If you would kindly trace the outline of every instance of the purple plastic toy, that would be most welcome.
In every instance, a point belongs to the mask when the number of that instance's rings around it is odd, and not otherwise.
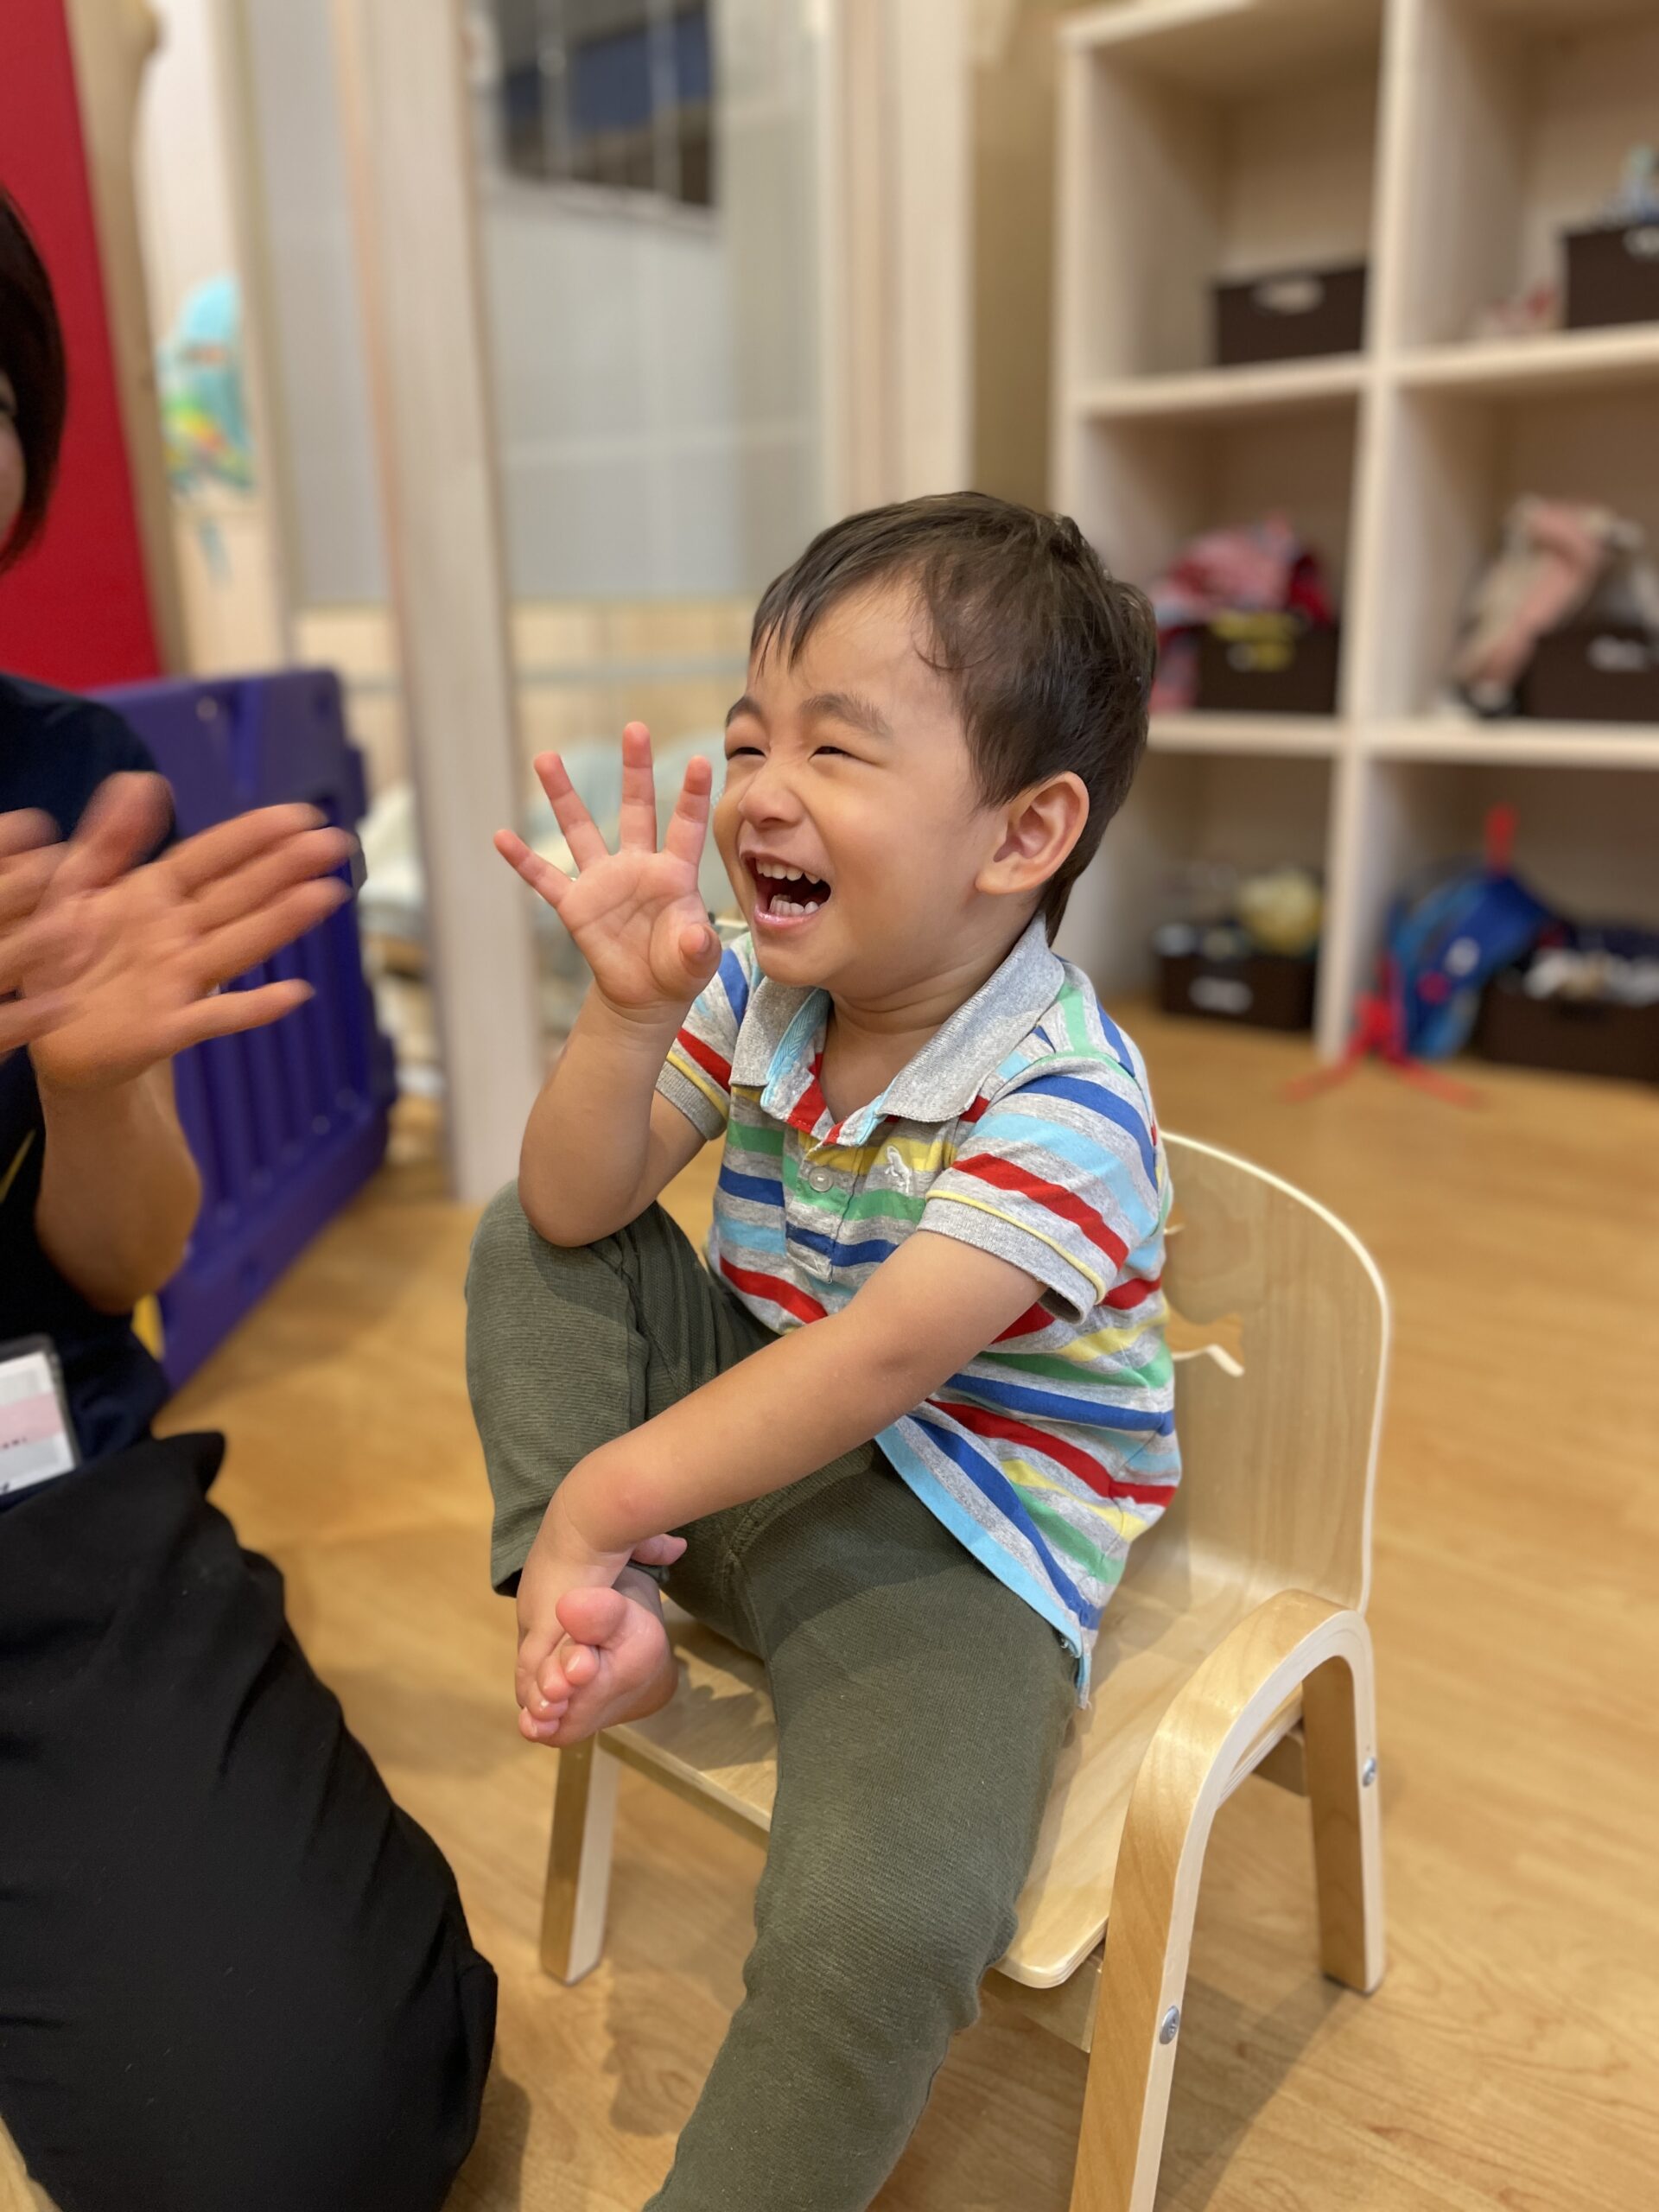
[[[175,1389],[190,1376],[317,1232],[376,1170],[385,1154],[395,1078],[391,1047],[376,1027],[351,905],[241,981],[248,985],[301,976],[315,986],[313,1001],[271,1028],[212,1041],[185,1052],[175,1064],[180,1116],[204,1179],[202,1211],[182,1268],[161,1294],[165,1371]],[[339,681],[329,671],[304,670],[245,678],[169,681],[109,690],[101,696],[141,735],[174,788],[179,830],[185,836],[252,807],[300,799],[314,804],[335,824],[354,830],[367,804],[360,757],[345,733]]]

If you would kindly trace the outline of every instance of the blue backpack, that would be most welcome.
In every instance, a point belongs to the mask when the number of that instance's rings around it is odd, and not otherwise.
[[[1451,1057],[1466,1042],[1474,1025],[1481,989],[1494,974],[1522,958],[1556,923],[1558,918],[1512,872],[1509,865],[1516,821],[1514,809],[1497,806],[1487,817],[1484,861],[1433,868],[1394,901],[1387,924],[1385,962],[1395,1044],[1414,1058],[1433,1060]]]

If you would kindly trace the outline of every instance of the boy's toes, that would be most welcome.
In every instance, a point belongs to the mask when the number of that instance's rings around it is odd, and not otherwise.
[[[543,1674],[543,1687],[550,1695],[567,1697],[591,1681],[598,1671],[600,1662],[599,1653],[588,1644],[567,1640],[561,1647],[555,1662],[550,1662]],[[558,1688],[549,1689],[550,1677],[557,1676]]]
[[[615,1643],[627,1622],[632,1602],[615,1588],[601,1587],[571,1590],[558,1602],[556,1615],[576,1648],[603,1648]],[[559,1656],[562,1660],[570,1656],[570,1646],[563,1646]]]

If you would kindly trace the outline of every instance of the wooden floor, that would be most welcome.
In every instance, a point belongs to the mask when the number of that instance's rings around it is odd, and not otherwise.
[[[1221,1815],[1205,1877],[1160,2205],[1217,2212],[1629,2212],[1659,2202],[1659,1096],[1631,1089],[1493,1073],[1479,1111],[1447,1107],[1376,1071],[1307,1105],[1281,1101],[1300,1046],[1147,1016],[1136,1021],[1166,1125],[1242,1151],[1300,1183],[1351,1221],[1380,1260],[1396,1302],[1396,1353],[1379,1491],[1375,1588],[1392,1966],[1370,2001],[1328,1986],[1317,1974],[1306,1805],[1251,1783]],[[169,1427],[223,1426],[232,1445],[219,1499],[287,1571],[295,1624],[401,1800],[432,1830],[456,1867],[476,1938],[501,1974],[500,2042],[480,2144],[452,2199],[461,2212],[636,2212],[659,2178],[739,1991],[759,1850],[625,1776],[609,1957],[572,1992],[543,1979],[533,1953],[552,1767],[512,1729],[510,1610],[486,1589],[485,1489],[463,1392],[461,1287],[469,1227],[406,1130],[404,1159],[326,1236],[170,1412]],[[1084,2063],[1031,2024],[997,2013],[958,2044],[913,2145],[880,2201],[884,2212],[1063,2212]],[[695,1174],[679,1196],[695,1213],[709,1186]]]

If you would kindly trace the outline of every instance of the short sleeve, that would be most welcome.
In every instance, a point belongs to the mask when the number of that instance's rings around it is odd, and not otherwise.
[[[694,1004],[670,1052],[657,1083],[657,1092],[682,1112],[707,1141],[722,1135],[729,1116],[732,1060],[750,991],[750,971],[744,956],[749,946],[746,938],[727,948],[714,979]]]
[[[950,1165],[930,1188],[919,1226],[992,1253],[1027,1272],[1080,1321],[1087,1318],[1157,1242],[1164,1213],[1164,1173],[1146,1095],[1132,1077],[1099,1059],[1067,1065],[1050,1058],[1003,1090],[967,1129]]]

